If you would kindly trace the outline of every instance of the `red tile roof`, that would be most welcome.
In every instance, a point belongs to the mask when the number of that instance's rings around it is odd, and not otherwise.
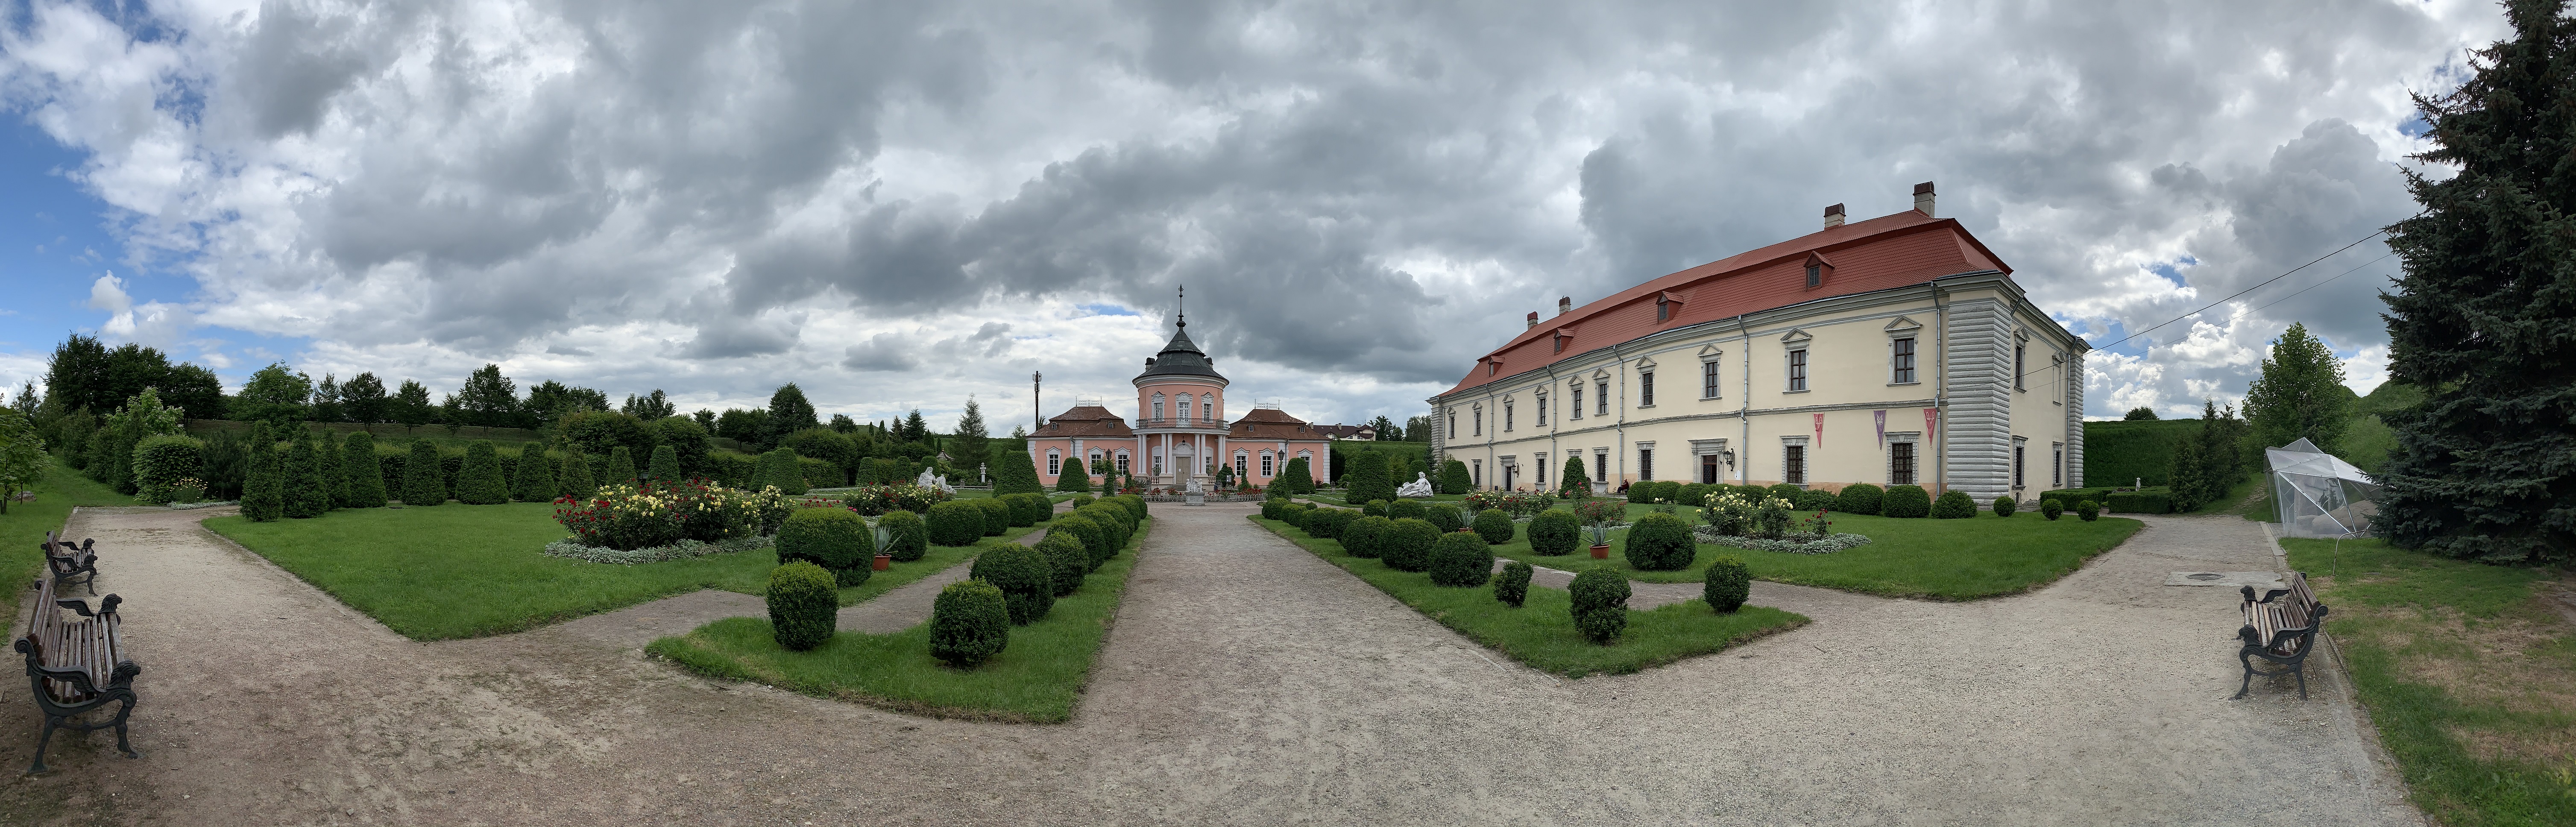
[[[1256,408],[1236,420],[1231,426],[1227,436],[1232,439],[1316,440],[1327,438],[1305,422],[1275,408]]]
[[[1124,419],[1102,406],[1096,405],[1081,405],[1050,419],[1047,425],[1032,435],[1038,438],[1092,438],[1096,437],[1133,438],[1135,434]]]
[[[1446,395],[1665,330],[1829,297],[1884,290],[1966,272],[1994,270],[2009,274],[2012,269],[1952,219],[1935,219],[1910,209],[1892,215],[1841,225],[1657,278],[1541,322],[1483,357]],[[1813,254],[1833,269],[1820,287],[1806,288],[1804,269]],[[1668,320],[1656,322],[1657,297],[1677,301]],[[1560,351],[1553,339],[1562,332],[1572,333]]]

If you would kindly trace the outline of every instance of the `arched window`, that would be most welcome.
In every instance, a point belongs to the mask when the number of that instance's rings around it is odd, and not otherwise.
[[[1157,391],[1151,398],[1151,419],[1159,420],[1164,418],[1165,396]]]
[[[1216,418],[1214,414],[1214,398],[1212,394],[1202,394],[1200,398],[1201,412],[1201,419],[1213,422]]]
[[[1192,418],[1192,411],[1193,407],[1192,398],[1186,394],[1182,394],[1175,400],[1177,408],[1176,412],[1178,421],[1186,425]]]

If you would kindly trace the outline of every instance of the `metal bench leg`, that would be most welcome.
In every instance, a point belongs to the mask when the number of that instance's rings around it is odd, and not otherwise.
[[[140,759],[140,754],[131,747],[128,735],[128,719],[137,699],[130,696],[122,702],[113,724],[118,737],[117,748],[130,759]]]
[[[2299,663],[2295,665],[2293,671],[2297,679],[2301,699],[2304,701],[2308,699],[2307,689],[2305,685],[2304,674],[2304,652]]]
[[[2240,650],[2240,660],[2244,669],[2244,676],[2240,686],[2240,691],[2231,699],[2243,699],[2250,692],[2250,680],[2257,672],[2251,665],[2252,652],[2245,650]]]
[[[61,719],[47,715],[33,763],[27,772],[28,775],[42,774],[48,770],[43,761],[51,736]]]

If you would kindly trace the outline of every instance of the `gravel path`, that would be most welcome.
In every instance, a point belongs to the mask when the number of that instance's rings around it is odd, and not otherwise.
[[[1786,823],[2420,823],[2362,736],[2339,677],[2320,659],[2308,703],[2278,682],[2236,702],[2232,592],[2158,585],[2170,571],[2268,569],[2269,549],[2255,525],[2232,517],[2163,519],[2083,571],[2031,595],[1965,604],[1922,603],[1757,583],[1753,599],[1814,617],[1806,628],[1636,675],[1567,681],[1517,666],[1463,640],[1358,580],[1243,521],[1251,506],[1160,507],[1109,642],[1072,724],[1033,726],[930,720],[692,676],[561,625],[521,635],[430,644],[412,643],[194,525],[205,513],[81,511],[71,530],[103,547],[101,589],[127,596],[127,636],[145,670],[134,735],[144,760],[110,758],[108,737],[58,739],[57,773],[0,787],[0,809],[15,821],[667,823]],[[0,704],[0,736],[23,756],[37,720],[24,700]]]

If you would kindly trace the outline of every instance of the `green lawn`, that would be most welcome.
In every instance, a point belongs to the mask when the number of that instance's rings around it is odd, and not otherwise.
[[[1335,540],[1314,538],[1286,524],[1252,515],[1247,518],[1351,573],[1464,636],[1537,669],[1576,678],[1595,673],[1624,674],[1694,656],[1718,651],[1753,638],[1806,624],[1805,616],[1767,607],[1748,605],[1731,614],[1719,614],[1699,599],[1630,613],[1627,630],[1615,645],[1601,646],[1586,639],[1574,628],[1567,591],[1532,584],[1523,606],[1516,609],[1495,599],[1490,587],[1445,587],[1432,584],[1427,573],[1401,572],[1373,559],[1349,556]]]
[[[1120,600],[1137,556],[1134,552],[1152,528],[1148,520],[1125,551],[1089,575],[1076,593],[1057,598],[1049,614],[1032,625],[1012,627],[1008,645],[999,655],[972,671],[951,668],[929,655],[928,623],[885,636],[844,631],[814,650],[793,653],[776,645],[767,618],[728,618],[701,627],[683,636],[666,637],[652,643],[647,650],[704,674],[726,679],[755,681],[813,695],[937,717],[1056,723],[1069,719]]]
[[[57,462],[48,469],[45,480],[32,488],[38,495],[32,502],[8,502],[6,513],[0,515],[0,576],[7,576],[14,585],[0,589],[0,607],[15,613],[24,588],[44,568],[39,547],[48,532],[62,530],[72,508],[80,506],[136,505],[134,498],[120,494]],[[86,597],[85,590],[77,595],[66,595]]]
[[[1598,563],[1613,566],[1635,581],[1696,584],[1715,555],[1732,554],[1744,560],[1757,579],[1898,597],[1963,600],[2018,593],[2052,582],[2078,568],[2088,559],[2121,543],[2144,525],[2138,520],[2106,516],[2090,524],[2068,515],[2052,522],[2031,511],[2004,518],[1985,510],[1968,520],[1905,519],[1843,514],[1830,515],[1834,532],[1870,535],[1872,544],[1828,554],[1808,555],[1758,551],[1701,542],[1693,565],[1680,571],[1642,571],[1627,564],[1624,529],[1613,531],[1609,560]],[[1570,555],[1549,557],[1532,554],[1521,523],[1512,542],[1492,547],[1499,555],[1557,569],[1596,565],[1585,547]],[[1649,512],[1650,506],[1629,506],[1631,519]]]
[[[2470,563],[2394,548],[2376,540],[2283,539],[2290,566],[2308,574],[2329,611],[2326,629],[2339,649],[2382,742],[2398,763],[2416,803],[2441,823],[2453,825],[2576,825],[2576,755],[2569,752],[2570,733],[2576,733],[2576,626],[2547,595],[2566,584],[2566,572]]]
[[[203,523],[401,633],[423,641],[509,633],[706,588],[761,595],[776,558],[772,552],[758,551],[625,566],[582,562],[543,555],[542,546],[567,535],[552,518],[554,505],[539,503],[474,506],[452,503],[436,507],[339,510],[314,519],[254,523],[237,516],[211,518]],[[842,605],[853,604],[972,558],[975,547],[932,547],[922,560],[895,564],[860,586],[842,590]],[[1034,529],[1016,528],[1005,534],[1007,540]]]

